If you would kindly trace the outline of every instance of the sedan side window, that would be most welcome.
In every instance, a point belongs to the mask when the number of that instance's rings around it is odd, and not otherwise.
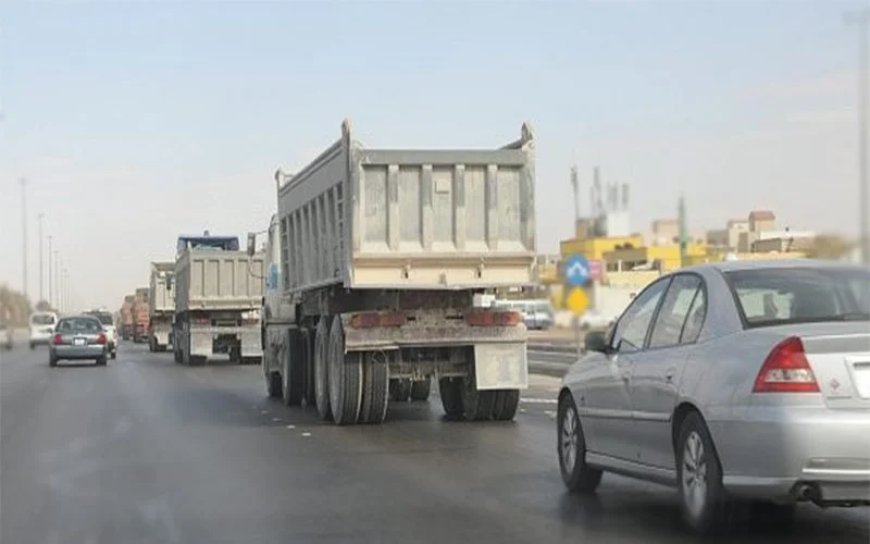
[[[628,352],[637,351],[643,348],[650,323],[665,290],[671,278],[665,278],[654,283],[640,294],[627,309],[617,324],[612,340],[611,346],[621,352]]]
[[[685,324],[698,295],[702,291],[700,278],[692,274],[678,274],[671,283],[655,322],[650,342],[650,348],[658,348],[679,345]],[[700,317],[703,319],[703,312]]]

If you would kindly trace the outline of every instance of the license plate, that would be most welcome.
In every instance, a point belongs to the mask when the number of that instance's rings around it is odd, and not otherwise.
[[[858,394],[863,398],[870,398],[870,361],[862,361],[853,363],[853,377]]]
[[[86,340],[83,338],[75,338],[73,343],[74,343],[75,346],[82,346],[86,344]]]

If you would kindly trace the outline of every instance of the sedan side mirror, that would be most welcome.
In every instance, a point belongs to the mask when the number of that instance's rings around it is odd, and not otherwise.
[[[608,345],[606,333],[602,331],[591,331],[585,335],[585,347],[587,351],[591,351],[603,353],[607,353],[611,350]]]

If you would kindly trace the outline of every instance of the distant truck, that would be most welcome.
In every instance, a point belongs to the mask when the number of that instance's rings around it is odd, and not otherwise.
[[[132,307],[133,329],[133,341],[137,343],[143,343],[148,341],[149,335],[150,309],[150,298],[149,288],[144,287],[135,289],[135,295]]]
[[[119,322],[118,327],[122,339],[127,340],[131,340],[134,335],[134,325],[132,309],[135,298],[135,295],[128,295],[124,297],[124,301],[119,311]]]
[[[150,305],[149,328],[149,350],[153,352],[158,351],[165,351],[172,342],[172,325],[175,309],[173,286],[175,262],[152,262],[151,267],[149,289]]]
[[[175,315],[173,329],[175,362],[187,364],[200,364],[216,354],[227,354],[232,361],[248,364],[260,363],[262,355],[260,332],[260,310],[264,281],[264,257],[262,253],[249,255],[239,247],[238,237],[200,235],[178,237],[177,254],[174,268],[175,282]]]
[[[526,329],[518,312],[475,305],[496,288],[532,285],[535,250],[534,190],[534,144],[531,129],[523,124],[521,139],[496,150],[369,150],[352,140],[349,123],[343,123],[341,138],[293,176],[276,171],[277,215],[271,219],[266,248],[268,263],[266,295],[263,300],[263,367],[268,395],[283,398],[286,405],[315,404],[321,418],[340,424],[382,423],[390,400],[426,400],[432,380],[438,380],[442,405],[449,419],[511,420],[517,409],[520,390],[527,387]],[[253,255],[257,237],[248,235],[248,252]]]

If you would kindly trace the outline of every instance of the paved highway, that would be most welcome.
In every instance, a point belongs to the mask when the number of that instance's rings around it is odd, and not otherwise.
[[[173,364],[171,354],[152,355],[142,346],[124,345],[106,369],[80,365],[49,369],[46,351],[20,349],[0,354],[0,538],[4,544],[113,543],[430,542],[434,543],[581,542],[697,542],[679,524],[675,494],[669,489],[608,475],[594,498],[581,498],[565,494],[555,461],[554,398],[556,379],[536,376],[515,423],[468,424],[443,422],[437,397],[428,404],[392,405],[386,425],[341,428],[319,422],[312,411],[292,409],[265,398],[260,368],[223,365],[189,368]],[[795,526],[787,531],[752,520],[739,520],[721,542],[867,543],[870,537],[868,510],[823,510],[802,505]]]

